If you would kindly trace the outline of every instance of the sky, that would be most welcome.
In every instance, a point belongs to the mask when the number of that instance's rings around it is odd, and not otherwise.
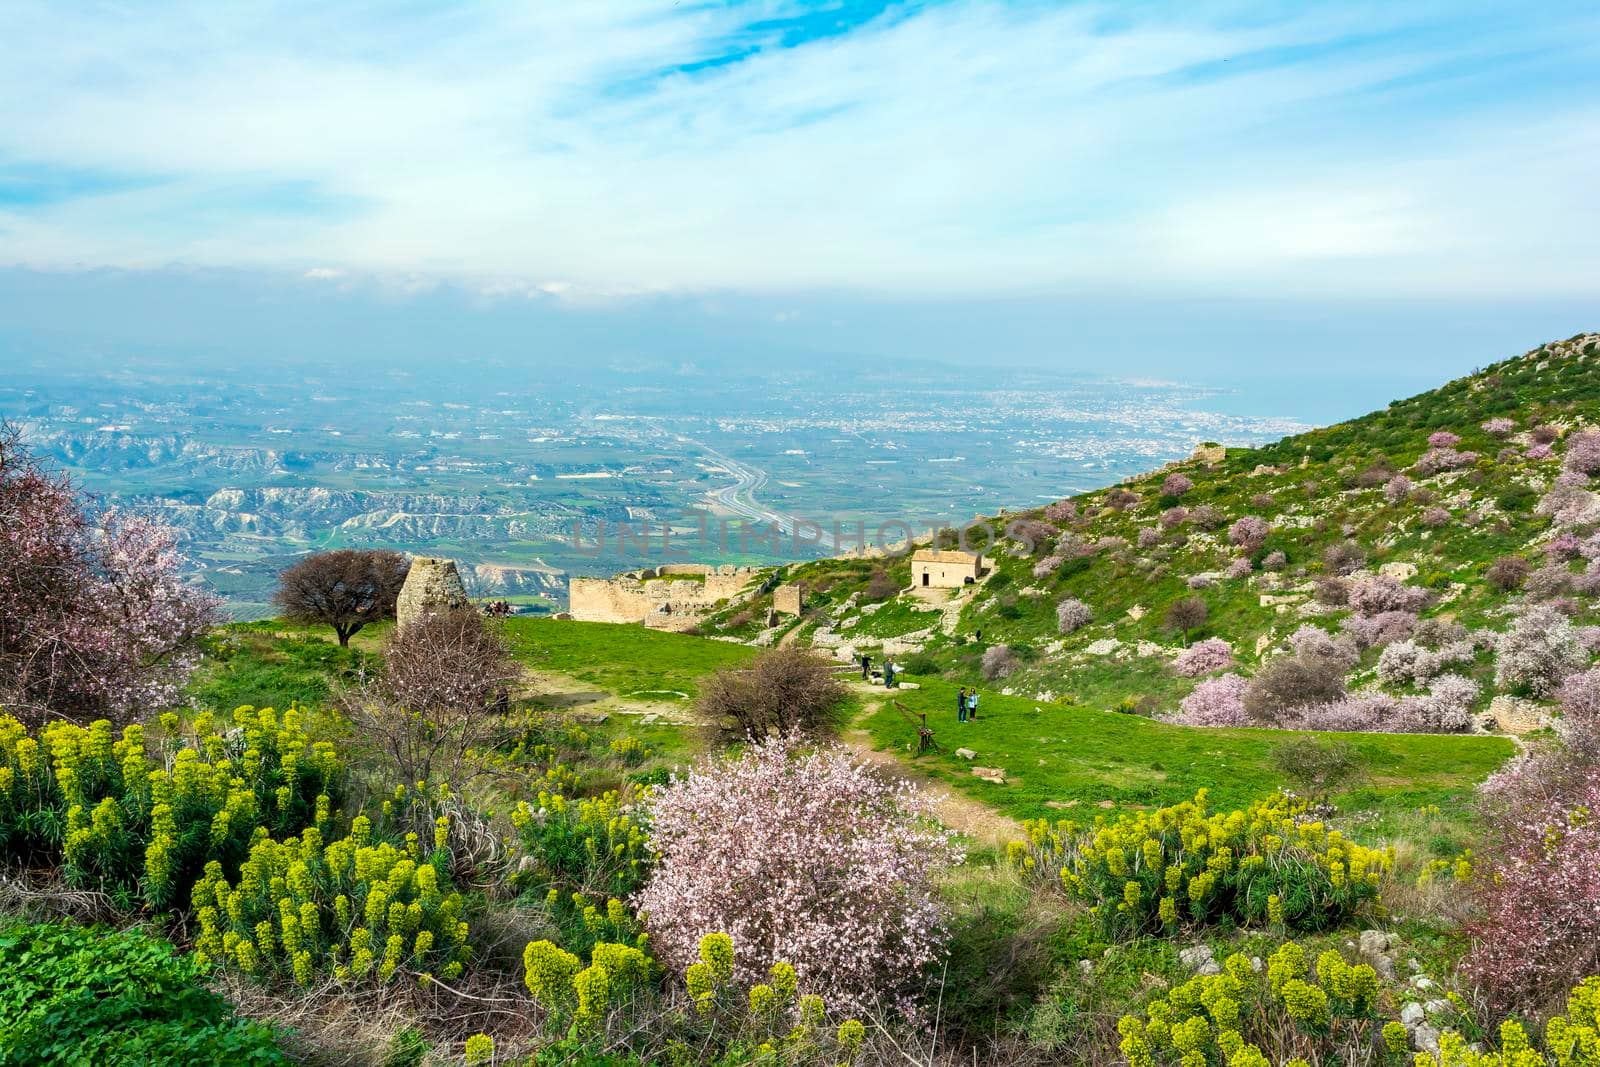
[[[960,363],[1130,369],[1244,381],[1301,374],[1423,384],[1600,323],[1600,8],[1591,3],[1057,3],[987,0],[583,0],[579,3],[9,3],[0,16],[0,333],[84,337],[134,348],[213,322],[193,343],[234,352],[244,332],[206,310],[253,292],[287,316],[336,318],[344,348],[410,320],[427,336],[482,335],[508,350],[569,350],[578,344],[697,349],[729,338],[730,351],[925,357]]]

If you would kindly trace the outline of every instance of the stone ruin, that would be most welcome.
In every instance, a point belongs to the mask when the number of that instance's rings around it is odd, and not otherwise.
[[[469,601],[455,562],[449,559],[430,557],[414,557],[397,602],[397,625],[402,628],[429,615],[469,607]]]
[[[640,623],[649,628],[679,631],[691,629],[711,611],[754,595],[758,589],[756,568],[732,565],[670,564],[634,571],[609,579],[572,577],[569,587],[570,617],[580,621],[623,623]]]

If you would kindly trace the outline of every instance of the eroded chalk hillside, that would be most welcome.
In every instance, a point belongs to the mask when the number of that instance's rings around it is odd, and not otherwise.
[[[912,588],[910,560],[829,560],[793,567],[786,579],[806,586],[806,613],[769,628],[765,601],[731,607],[702,627],[707,633],[828,648],[841,657],[891,655],[912,673],[987,680],[1014,692],[1208,725],[1262,724],[1337,729],[1526,731],[1545,722],[1555,681],[1600,635],[1595,596],[1600,588],[1600,504],[1591,479],[1600,469],[1600,335],[1587,334],[1549,344],[1362,417],[1251,449],[1196,448],[1193,457],[1107,489],[989,520],[1003,534],[977,583],[953,590]]]

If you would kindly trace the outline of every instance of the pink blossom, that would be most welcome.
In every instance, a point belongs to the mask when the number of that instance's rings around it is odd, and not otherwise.
[[[1524,454],[1527,459],[1532,460],[1543,460],[1551,458],[1554,453],[1552,447],[1548,444],[1540,443],[1531,446],[1527,448]]]
[[[1515,422],[1509,418],[1497,417],[1488,420],[1481,424],[1481,429],[1490,435],[1502,437],[1511,433],[1515,428]]]
[[[1386,499],[1392,503],[1398,503],[1406,499],[1412,488],[1412,481],[1404,475],[1396,474],[1386,482],[1384,490]]]
[[[1234,522],[1229,529],[1228,540],[1247,554],[1252,554],[1261,547],[1270,531],[1269,525],[1261,517],[1248,515]]]
[[[1588,430],[1572,437],[1567,443],[1563,463],[1566,470],[1584,475],[1591,475],[1600,470],[1600,431]]]
[[[1200,682],[1191,693],[1181,701],[1179,713],[1172,720],[1190,726],[1225,727],[1252,725],[1243,705],[1243,695],[1247,682],[1241,675],[1231,673]]]
[[[1433,432],[1427,439],[1428,447],[1435,449],[1450,449],[1460,443],[1461,439],[1459,435],[1447,430]]]
[[[1349,585],[1349,604],[1358,614],[1370,616],[1393,611],[1417,612],[1427,600],[1427,591],[1417,587],[1407,586],[1389,575],[1367,575],[1353,579]]]
[[[745,983],[761,981],[776,961],[793,964],[804,988],[822,995],[832,1009],[860,1011],[882,1001],[904,1005],[918,980],[943,951],[947,918],[934,881],[939,870],[962,860],[950,833],[936,827],[927,796],[908,782],[883,780],[838,747],[807,751],[790,739],[771,739],[737,757],[712,759],[656,792],[650,802],[651,846],[656,855],[656,871],[636,900],[660,960],[679,972],[695,961],[700,938],[719,931],[733,938],[737,979]]]
[[[1057,610],[1058,630],[1064,634],[1069,634],[1088,624],[1092,618],[1092,611],[1084,602],[1075,598],[1067,598],[1058,603]]]
[[[1457,451],[1452,448],[1432,448],[1417,461],[1413,468],[1421,475],[1428,476],[1445,471],[1460,469],[1474,465],[1479,457],[1477,453],[1469,451]]]
[[[1161,495],[1171,497],[1180,497],[1192,490],[1193,486],[1192,480],[1180,473],[1174,472],[1167,475],[1161,486]]]
[[[1221,638],[1213,637],[1195,643],[1182,651],[1174,661],[1174,670],[1180,675],[1195,677],[1232,667],[1234,663],[1231,645]]]

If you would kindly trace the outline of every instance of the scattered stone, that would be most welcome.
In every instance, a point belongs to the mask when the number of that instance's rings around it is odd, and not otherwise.
[[[1392,953],[1393,939],[1384,931],[1372,929],[1363,931],[1360,935],[1359,950],[1360,956],[1373,967],[1380,977],[1387,981],[1394,981],[1396,976],[1395,963]]]
[[[1210,946],[1199,944],[1181,950],[1179,954],[1180,962],[1192,974],[1207,976],[1220,974],[1221,970],[1215,959]]]
[[[1096,807],[1103,809],[1111,809],[1115,807],[1115,802],[1110,800],[1103,800],[1097,803]]]
[[[1052,800],[1046,802],[1046,806],[1055,809],[1072,809],[1079,805],[1079,800],[1074,799],[1066,802]]]
[[[996,784],[1005,784],[1006,778],[1004,769],[999,768],[973,767],[971,771],[972,775],[986,781]]]
[[[1085,959],[1078,961],[1077,966],[1080,973],[1087,977],[1092,976],[1094,969],[1092,961]]]
[[[1425,975],[1417,974],[1411,980],[1411,986],[1419,992],[1427,992],[1437,988],[1436,983],[1430,978]]]
[[[1435,1054],[1439,1053],[1440,1031],[1436,1028],[1427,1024],[1421,1024],[1411,1031],[1412,1046],[1415,1050]]]
[[[1408,581],[1417,575],[1418,569],[1413,563],[1397,561],[1383,564],[1378,567],[1378,574],[1403,582]]]
[[[962,748],[955,749],[955,753],[958,757],[969,760],[975,759],[976,755],[975,751],[968,748]]]
[[[1413,1002],[1405,1005],[1400,1012],[1400,1021],[1409,1029],[1414,1029],[1426,1020],[1426,1011],[1421,1004]]]
[[[1109,655],[1117,651],[1121,646],[1121,642],[1113,638],[1106,638],[1090,643],[1083,651],[1088,655],[1099,656]]]
[[[1128,608],[1126,613],[1132,621],[1139,621],[1147,614],[1147,610],[1141,605],[1135,604]]]
[[[1441,1016],[1447,1014],[1451,1011],[1452,1007],[1451,1003],[1445,999],[1430,999],[1423,1004],[1424,1011],[1430,1016]]]

